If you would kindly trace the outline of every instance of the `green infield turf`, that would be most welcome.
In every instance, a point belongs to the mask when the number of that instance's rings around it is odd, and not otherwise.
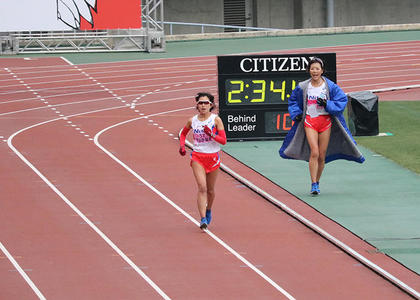
[[[416,101],[394,101],[392,102],[379,102],[379,129],[380,133],[389,133],[393,134],[380,137],[364,136],[355,137],[357,143],[381,155],[420,175],[420,139],[419,135],[420,125],[420,102]]]

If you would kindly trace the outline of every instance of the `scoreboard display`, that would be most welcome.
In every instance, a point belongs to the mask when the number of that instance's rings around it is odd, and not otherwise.
[[[244,56],[218,56],[219,115],[223,121],[228,140],[275,139],[284,137],[293,124],[288,112],[288,99],[299,82],[311,78],[306,69],[311,58],[316,56],[323,60],[326,71],[325,76],[336,83],[336,53],[320,53],[318,54],[295,54]]]

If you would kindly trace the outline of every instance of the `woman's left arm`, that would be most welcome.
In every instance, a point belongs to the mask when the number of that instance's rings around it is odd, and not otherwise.
[[[220,117],[218,115],[215,119],[215,123],[217,131],[224,130],[224,125]]]
[[[209,136],[215,140],[217,142],[223,145],[225,145],[227,141],[226,134],[225,132],[223,123],[220,117],[218,116],[217,116],[214,121],[215,121],[215,130],[214,128],[212,132],[212,129],[207,126],[204,127],[204,132]]]
[[[218,115],[215,119],[215,123],[217,131],[217,135],[216,135],[212,138],[217,142],[223,145],[225,145],[227,141],[226,135],[223,123],[220,117]]]
[[[327,101],[326,110],[329,114],[333,115],[337,115],[341,114],[344,110],[347,104],[348,100],[346,95],[342,90],[337,84],[333,83],[331,87],[330,88],[330,100]]]

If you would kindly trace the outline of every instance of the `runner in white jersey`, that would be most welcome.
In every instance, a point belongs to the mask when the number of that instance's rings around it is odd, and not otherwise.
[[[324,106],[319,104],[320,99],[326,101],[328,92],[326,83],[322,81],[321,85],[315,86],[310,81],[307,90],[307,105],[305,121],[304,126],[312,129],[319,133],[323,132],[330,128],[332,124],[330,115],[326,110]]]
[[[193,137],[194,145],[190,163],[198,186],[197,203],[199,212],[201,217],[200,226],[201,229],[206,229],[210,223],[212,218],[211,210],[215,196],[215,184],[220,164],[220,144],[226,144],[226,136],[222,120],[216,114],[210,113],[214,106],[214,96],[208,93],[199,93],[196,97],[197,109],[199,113],[188,120],[180,135],[180,147],[179,152],[182,156],[186,154],[185,147],[185,139],[190,129],[193,129]]]
[[[326,83],[322,76],[325,71],[323,61],[318,58],[314,58],[309,63],[308,68],[311,78],[307,89],[306,104],[307,106],[305,119],[304,123],[305,133],[311,150],[311,154],[309,160],[309,167],[311,179],[311,194],[316,195],[320,194],[319,181],[324,168],[326,152],[330,137],[332,123],[330,114],[326,110],[328,90]]]
[[[325,82],[324,82],[319,86],[313,86],[311,82],[310,82],[308,86],[307,99],[307,115],[308,115],[312,118],[318,117],[318,116],[322,115],[326,115],[330,114],[326,111],[324,106],[318,105],[317,100],[319,98],[326,99],[327,97],[327,90]]]
[[[207,126],[213,131],[216,127],[214,120],[216,119],[217,115],[212,113],[208,119],[201,121],[198,119],[199,115],[195,115],[192,119],[191,127],[193,131],[193,135],[194,145],[193,149],[195,152],[206,153],[215,153],[220,151],[220,144],[217,142],[210,136],[204,132],[204,127]]]

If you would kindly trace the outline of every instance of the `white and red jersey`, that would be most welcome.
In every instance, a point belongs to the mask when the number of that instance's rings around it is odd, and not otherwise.
[[[306,114],[313,118],[317,117],[321,115],[328,115],[328,113],[323,106],[318,105],[317,102],[317,98],[319,97],[323,99],[327,99],[327,88],[325,82],[320,86],[318,87],[313,87],[311,83],[309,83],[307,93],[307,109]]]
[[[191,126],[193,131],[193,140],[194,142],[193,151],[203,153],[215,153],[220,151],[220,145],[204,132],[204,126],[208,126],[212,131],[212,132],[216,132],[215,118],[218,116],[215,114],[211,114],[210,117],[203,121],[198,120],[198,115],[196,115],[192,118],[192,122]]]

